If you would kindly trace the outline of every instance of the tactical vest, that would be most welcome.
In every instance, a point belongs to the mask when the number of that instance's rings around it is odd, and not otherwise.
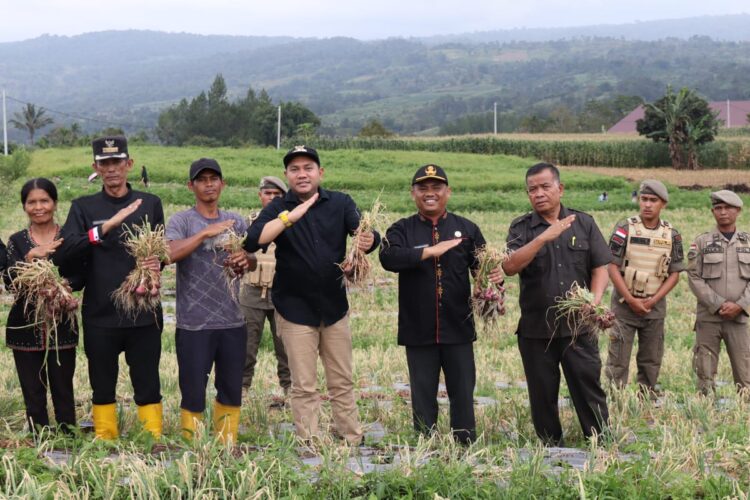
[[[271,243],[265,253],[261,250],[255,252],[257,263],[256,269],[247,274],[245,278],[245,282],[255,287],[261,288],[261,298],[266,298],[268,289],[271,289],[275,273],[275,267],[276,263],[275,254],[275,243]],[[252,225],[258,217],[260,212],[255,211],[247,217],[248,227]]]
[[[275,244],[271,243],[266,252],[260,251],[255,253],[257,260],[257,265],[255,270],[250,272],[247,278],[247,282],[252,286],[262,288],[261,294],[261,298],[266,298],[268,289],[271,289],[275,273],[275,267],[276,263],[275,254]]]
[[[626,286],[634,297],[649,297],[654,295],[669,274],[668,270],[671,259],[672,245],[672,226],[666,221],[662,220],[656,229],[647,229],[639,216],[628,218],[628,237],[625,255],[621,269]]]

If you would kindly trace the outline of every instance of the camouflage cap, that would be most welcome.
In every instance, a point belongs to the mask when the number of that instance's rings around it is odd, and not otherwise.
[[[743,201],[737,194],[732,191],[726,189],[711,193],[710,197],[712,206],[722,203],[735,207],[740,208],[743,206]]]
[[[287,193],[288,189],[286,185],[282,180],[277,177],[273,176],[264,176],[260,181],[259,186],[259,190],[268,189],[279,189],[283,193]]]
[[[663,183],[657,180],[652,179],[648,179],[641,182],[639,189],[639,194],[649,194],[654,195],[658,197],[666,203],[669,201],[669,197],[667,189]]]

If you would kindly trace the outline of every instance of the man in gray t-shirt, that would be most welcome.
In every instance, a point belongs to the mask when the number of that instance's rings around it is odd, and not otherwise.
[[[177,263],[177,286],[176,309],[177,314],[176,345],[181,395],[181,420],[183,435],[190,438],[205,409],[206,385],[214,363],[217,395],[214,405],[214,429],[225,443],[230,443],[236,438],[241,405],[243,368],[246,354],[246,331],[243,317],[236,300],[241,274],[255,266],[254,258],[241,249],[230,253],[225,249],[231,233],[244,234],[248,226],[240,215],[220,210],[218,204],[221,192],[225,185],[219,163],[212,159],[202,158],[191,165],[188,186],[195,195],[195,206],[172,216],[167,224],[166,237],[169,243],[171,261]]]

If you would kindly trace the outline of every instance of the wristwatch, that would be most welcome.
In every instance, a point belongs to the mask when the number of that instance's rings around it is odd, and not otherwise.
[[[289,220],[288,216],[290,211],[286,210],[279,213],[278,217],[282,222],[286,228],[288,228],[292,227],[293,223],[293,222]]]

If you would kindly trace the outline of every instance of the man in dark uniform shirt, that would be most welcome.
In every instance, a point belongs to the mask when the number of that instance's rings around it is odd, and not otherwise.
[[[558,401],[561,364],[572,400],[585,436],[600,432],[608,420],[607,398],[600,385],[601,364],[596,333],[583,329],[575,340],[566,319],[557,320],[556,303],[576,283],[591,290],[598,305],[608,284],[608,265],[611,260],[611,253],[594,220],[587,214],[564,207],[560,203],[564,188],[557,167],[541,162],[526,172],[526,187],[533,211],[514,220],[510,227],[506,243],[511,257],[502,265],[507,275],[520,274],[520,300],[521,316],[517,330],[519,348],[527,381],[532,417],[536,433],[546,444],[559,445],[563,443],[563,433],[559,418]]]
[[[476,251],[486,244],[479,228],[469,220],[448,212],[446,208],[451,192],[444,169],[435,165],[424,165],[413,176],[411,193],[419,213],[398,221],[388,229],[380,254],[380,260],[385,270],[399,273],[399,314],[398,343],[405,346],[410,379],[413,419],[416,430],[425,434],[435,431],[438,414],[437,392],[440,373],[442,368],[450,401],[451,428],[456,439],[463,444],[476,439],[473,398],[476,376],[473,347],[476,336],[470,304],[471,290],[468,272],[477,270]],[[502,283],[502,272],[498,268],[489,278],[496,284]]]
[[[161,350],[162,313],[160,308],[153,312],[140,312],[133,318],[117,310],[111,296],[135,266],[135,259],[126,251],[123,224],[131,227],[147,222],[152,227],[165,224],[161,200],[152,194],[133,191],[126,177],[133,165],[133,160],[129,157],[126,138],[122,136],[96,138],[92,143],[94,155],[93,168],[102,180],[103,188],[101,192],[73,200],[67,219],[62,231],[64,243],[52,259],[56,262],[65,261],[82,262],[85,266],[85,282],[82,311],[85,350],[88,360],[90,382],[92,386],[93,417],[96,437],[103,439],[114,439],[118,437],[115,390],[118,376],[119,354],[124,351],[134,391],[134,400],[138,408],[138,417],[144,428],[158,438],[162,430],[162,411],[159,374],[158,370]],[[161,264],[155,255],[138,264],[159,273]]]

